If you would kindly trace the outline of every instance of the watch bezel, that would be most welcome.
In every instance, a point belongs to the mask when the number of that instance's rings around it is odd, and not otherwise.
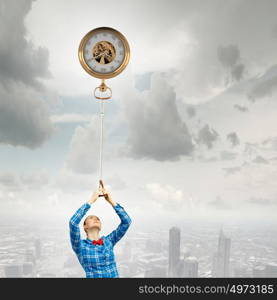
[[[130,57],[130,48],[127,40],[124,35],[115,29],[110,27],[99,27],[94,29],[93,29],[86,34],[82,39],[79,45],[78,51],[78,55],[79,59],[81,65],[87,73],[94,77],[101,79],[106,79],[114,77],[120,74],[126,67],[129,61]],[[84,56],[84,48],[86,44],[87,41],[95,34],[104,31],[111,31],[122,41],[125,52],[124,58],[120,66],[115,70],[111,72],[105,73],[99,73],[94,71],[86,62]]]

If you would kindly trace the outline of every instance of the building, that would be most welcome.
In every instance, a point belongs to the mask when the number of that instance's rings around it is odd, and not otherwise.
[[[4,268],[5,272],[5,276],[8,278],[19,278],[23,277],[23,271],[22,264],[18,263],[19,264],[10,264],[5,266]]]
[[[30,262],[34,264],[32,265],[36,265],[36,261],[35,250],[31,248],[30,249],[26,249],[25,256],[25,260],[26,262]]]
[[[230,277],[230,256],[231,240],[224,235],[222,228],[221,229],[219,235],[217,252],[215,254],[213,258],[213,277],[221,277],[223,278]]]
[[[169,245],[168,272],[168,277],[177,277],[179,276],[180,260],[180,229],[176,227],[172,227],[169,231]]]
[[[155,266],[151,268],[150,268],[145,271],[145,276],[143,277],[148,278],[166,278],[167,276],[167,268],[162,266]]]
[[[198,262],[195,256],[189,256],[187,258],[186,256],[180,264],[179,273],[179,277],[186,278],[197,278],[198,276]]]
[[[265,267],[264,273],[265,271],[265,277],[273,278],[277,278],[277,263],[268,263]]]
[[[31,277],[33,276],[34,268],[33,263],[31,262],[24,262],[22,266],[23,273],[24,277]]]
[[[265,267],[263,266],[257,266],[253,268],[252,272],[252,276],[255,278],[261,278],[265,277]]]

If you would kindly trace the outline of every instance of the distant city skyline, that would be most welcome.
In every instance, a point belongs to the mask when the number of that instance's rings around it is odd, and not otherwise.
[[[276,226],[269,230],[269,225],[260,225],[239,226],[239,224],[230,224],[222,228],[215,223],[188,223],[181,227],[172,226],[166,230],[142,231],[128,233],[114,249],[120,277],[160,277],[164,278],[171,277],[179,278],[222,277],[277,277],[276,241],[274,237],[276,233]],[[0,277],[86,277],[72,250],[68,246],[70,242],[66,230],[55,221],[52,225],[46,223],[37,229],[32,222],[28,221],[21,223],[20,228],[6,224],[1,219],[0,234],[2,238],[0,242]],[[215,252],[219,259],[215,266],[213,261]]]

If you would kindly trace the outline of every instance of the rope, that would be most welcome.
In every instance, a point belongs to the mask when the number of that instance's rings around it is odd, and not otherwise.
[[[101,125],[100,134],[101,132],[100,137],[100,175],[99,173],[100,178],[99,178],[101,181],[102,177],[102,169],[103,153],[103,128],[104,112],[104,102],[102,99],[100,102],[100,111]]]

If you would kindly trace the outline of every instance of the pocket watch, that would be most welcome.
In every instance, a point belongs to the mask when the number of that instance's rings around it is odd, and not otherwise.
[[[114,77],[121,73],[126,67],[130,58],[130,48],[127,40],[122,33],[110,27],[98,27],[88,32],[82,39],[79,46],[78,53],[79,60],[81,65],[87,73],[96,78],[102,79],[101,85],[95,89],[94,94],[97,99],[107,99],[111,97],[105,98],[97,97],[95,93],[98,88],[102,93],[108,89],[109,89],[111,94],[111,89],[106,86],[104,80]]]

